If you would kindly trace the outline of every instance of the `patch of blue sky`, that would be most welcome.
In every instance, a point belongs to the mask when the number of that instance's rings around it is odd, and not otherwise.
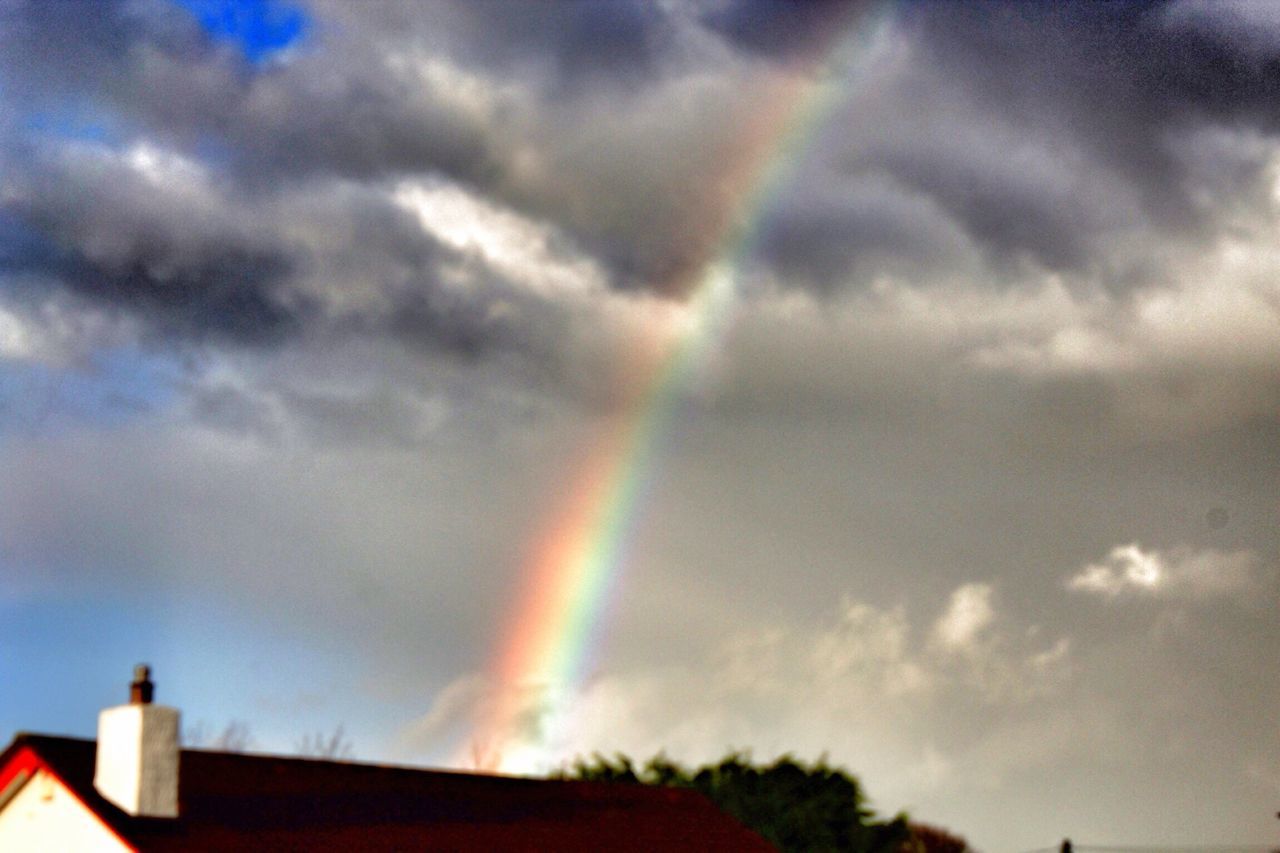
[[[68,106],[62,108],[32,111],[26,114],[22,121],[27,130],[39,135],[52,136],[67,140],[80,141],[115,147],[123,143],[123,135],[117,120],[100,111]]]
[[[340,653],[342,638],[304,637],[245,616],[241,609],[195,584],[186,587],[160,582],[124,588],[63,591],[0,602],[0,620],[10,635],[0,650],[0,683],[22,702],[0,702],[0,747],[21,730],[93,737],[98,710],[124,702],[133,665],[144,662],[153,666],[158,701],[181,709],[184,727],[201,728],[214,736],[233,720],[247,723],[254,748],[287,753],[307,733],[330,733],[340,723],[363,754],[377,756],[376,727],[365,717],[368,661]],[[411,719],[421,710],[416,704],[392,725]]]
[[[256,749],[288,753],[305,734],[323,731],[328,734],[340,723],[359,749],[370,746],[373,738],[365,717],[366,697],[371,685],[365,682],[372,663],[352,653],[346,639],[336,634],[315,633],[285,623],[268,621],[224,595],[207,595],[193,587],[170,600],[164,617],[170,625],[167,644],[161,657],[164,669],[157,668],[157,683],[168,683],[167,701],[179,702],[186,721],[205,724],[214,734],[234,719],[247,722]],[[415,713],[396,720],[412,719]]]
[[[113,428],[144,418],[156,418],[178,401],[182,368],[174,359],[125,347],[118,347],[96,352],[85,365],[57,366],[21,360],[0,360],[0,432],[44,433],[74,426]]]
[[[310,19],[301,8],[278,0],[170,0],[175,4],[191,13],[210,38],[235,45],[249,62],[256,65],[264,64],[297,45],[305,38],[310,26]]]
[[[235,147],[224,140],[211,134],[202,134],[195,141],[188,152],[204,167],[215,171],[224,170],[235,162],[237,154]]]
[[[125,597],[98,588],[81,594],[0,601],[0,620],[5,626],[6,637],[0,649],[0,683],[5,684],[6,701],[0,702],[0,742],[7,743],[18,730],[92,736],[96,726],[96,714],[101,708],[122,703],[127,696],[127,682],[133,665],[154,654],[163,645],[163,626],[152,619],[157,606],[136,595]]]
[[[13,286],[11,274],[29,264],[36,257],[48,257],[54,253],[55,249],[51,242],[42,234],[22,219],[10,212],[0,209],[0,289]]]

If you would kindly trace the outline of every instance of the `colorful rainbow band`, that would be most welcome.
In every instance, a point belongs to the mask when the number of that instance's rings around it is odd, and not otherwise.
[[[648,491],[687,394],[695,388],[713,352],[726,335],[738,296],[738,271],[755,242],[769,201],[783,187],[841,96],[856,81],[865,81],[886,30],[888,6],[881,5],[874,13],[832,27],[835,42],[810,69],[835,67],[842,73],[823,76],[793,74],[791,83],[772,95],[750,121],[718,186],[725,190],[705,214],[709,251],[693,273],[673,283],[675,291],[686,294],[690,324],[678,338],[634,364],[635,390],[586,457],[560,507],[539,538],[524,569],[522,590],[490,671],[497,699],[485,707],[460,755],[474,757],[477,744],[489,758],[486,768],[517,772],[534,768],[522,765],[523,717],[545,691],[572,691],[581,686],[601,645],[604,615],[613,600]],[[851,5],[844,10],[851,18],[857,9]]]

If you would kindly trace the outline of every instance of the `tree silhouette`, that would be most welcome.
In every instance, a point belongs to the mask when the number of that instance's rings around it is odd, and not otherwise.
[[[333,760],[348,759],[353,756],[353,744],[346,738],[343,725],[339,724],[333,732],[327,736],[321,732],[305,735],[295,743],[295,752],[300,756]]]
[[[253,748],[254,742],[248,723],[240,720],[231,720],[219,733],[214,734],[202,720],[183,729],[180,736],[182,745],[187,748],[206,749],[227,752],[246,752]]]
[[[612,760],[596,753],[590,760],[579,759],[556,777],[687,788],[700,791],[725,811],[785,851],[827,850],[860,853],[896,853],[909,841],[910,833],[905,814],[886,821],[876,821],[857,780],[842,769],[828,765],[824,759],[808,765],[786,755],[765,766],[753,764],[745,753],[731,752],[719,762],[692,769],[659,755],[638,768],[627,755],[617,754]]]

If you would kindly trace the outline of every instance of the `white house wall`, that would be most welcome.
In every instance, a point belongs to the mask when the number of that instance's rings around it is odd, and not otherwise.
[[[0,851],[72,851],[90,853],[131,851],[93,815],[74,794],[49,773],[40,769],[0,811]]]

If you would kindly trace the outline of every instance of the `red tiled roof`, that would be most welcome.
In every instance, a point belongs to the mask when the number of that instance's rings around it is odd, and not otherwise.
[[[766,851],[775,849],[695,791],[609,783],[528,779],[365,764],[183,749],[180,756],[180,816],[175,820],[132,818],[98,795],[92,784],[96,742],[88,740],[23,734],[0,757],[0,776],[22,753],[35,755],[118,834],[141,850],[403,850],[407,849],[545,851],[568,850],[629,851]]]

